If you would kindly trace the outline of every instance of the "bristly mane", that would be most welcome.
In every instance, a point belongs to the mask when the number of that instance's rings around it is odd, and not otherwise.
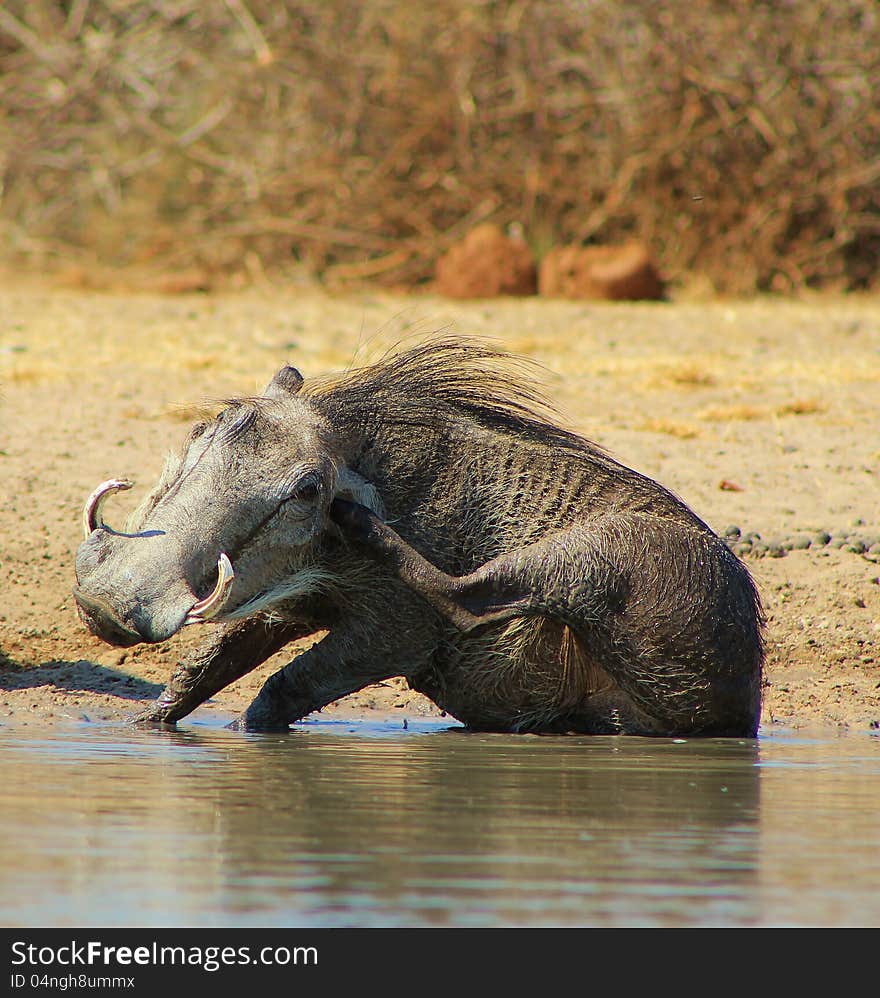
[[[480,343],[452,337],[435,338],[398,353],[389,353],[376,363],[332,379],[314,379],[307,381],[302,392],[334,421],[349,422],[353,417],[367,426],[390,425],[417,428],[434,428],[445,422],[458,422],[465,418],[498,432],[508,433],[553,446],[605,455],[599,446],[557,425],[557,413],[536,383],[540,366],[524,358],[514,357]]]

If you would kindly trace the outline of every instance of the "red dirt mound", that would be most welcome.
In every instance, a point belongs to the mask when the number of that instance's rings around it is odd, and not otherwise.
[[[618,300],[661,299],[664,295],[664,284],[647,248],[642,243],[632,242],[618,246],[562,246],[550,250],[542,261],[539,276],[539,291],[542,296],[575,299],[580,298]]]
[[[498,226],[488,223],[476,227],[470,231],[463,241],[453,246],[437,261],[435,274],[437,291],[447,297],[463,299],[496,297],[502,295],[533,295],[537,289],[537,268],[531,252],[524,240],[505,235]]]

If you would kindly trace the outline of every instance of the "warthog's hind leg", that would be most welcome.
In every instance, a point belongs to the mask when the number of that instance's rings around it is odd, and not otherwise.
[[[754,736],[760,715],[760,689],[763,654],[761,601],[747,571],[723,543],[710,532],[686,523],[663,521],[638,512],[613,514],[569,527],[491,559],[465,576],[450,576],[431,564],[400,536],[365,507],[335,499],[330,512],[346,536],[364,549],[464,632],[517,617],[543,616],[567,625],[586,651],[639,708],[659,721],[658,731]]]
[[[331,506],[331,516],[347,536],[368,549],[372,555],[430,603],[461,631],[468,632],[478,627],[530,614],[551,616],[576,626],[583,626],[583,619],[578,619],[577,611],[598,599],[607,604],[615,601],[614,572],[599,552],[593,533],[576,526],[491,560],[470,574],[459,577],[447,575],[428,561],[366,507],[337,498]]]

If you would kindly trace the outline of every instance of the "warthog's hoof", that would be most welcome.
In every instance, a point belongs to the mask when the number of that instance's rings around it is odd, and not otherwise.
[[[243,714],[225,726],[229,730],[264,733],[285,733],[289,731],[290,726],[288,721],[280,719],[266,718],[249,718],[247,714]]]
[[[169,709],[159,704],[154,704],[132,717],[129,722],[132,726],[147,727],[145,726],[160,727],[176,727],[176,720],[169,717]]]

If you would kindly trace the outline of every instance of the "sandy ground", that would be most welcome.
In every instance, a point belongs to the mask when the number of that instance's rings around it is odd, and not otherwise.
[[[157,477],[168,449],[182,439],[201,401],[258,391],[284,361],[297,365],[307,377],[369,361],[402,336],[446,326],[459,333],[483,336],[545,365],[545,387],[566,423],[607,447],[617,458],[671,487],[721,534],[736,526],[747,540],[739,549],[761,588],[768,617],[768,654],[763,725],[868,730],[880,725],[880,471],[880,298],[605,304],[524,299],[467,303],[375,293],[332,297],[310,288],[268,287],[227,295],[184,295],[82,291],[6,275],[0,282],[0,468],[6,497],[0,522],[0,724],[61,723],[68,719],[123,719],[157,695],[177,659],[205,634],[193,627],[164,645],[115,650],[87,634],[76,617],[70,593],[83,500],[97,483],[113,476],[130,476],[137,487],[111,501],[107,519],[121,521]],[[330,710],[437,713],[401,680],[365,690]],[[268,674],[291,657],[289,649],[200,709],[222,717],[244,708]]]

